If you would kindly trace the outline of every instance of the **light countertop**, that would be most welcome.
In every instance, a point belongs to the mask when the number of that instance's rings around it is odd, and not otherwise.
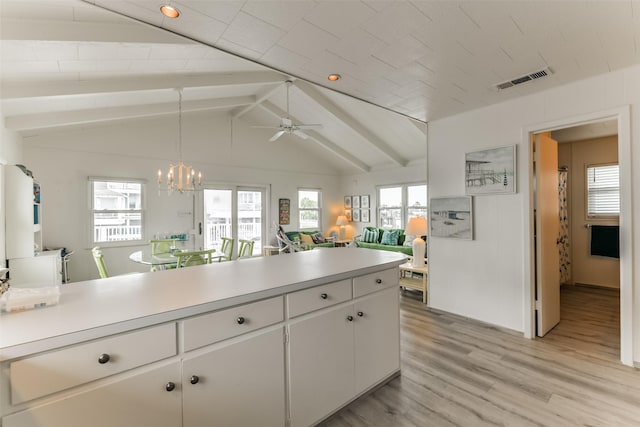
[[[14,313],[0,313],[0,361],[54,348],[82,340],[87,340],[267,298],[359,275],[395,267],[406,261],[406,256],[395,252],[353,248],[326,248],[269,257],[259,257],[172,270],[117,276],[111,278],[79,282],[62,285],[59,305]]]

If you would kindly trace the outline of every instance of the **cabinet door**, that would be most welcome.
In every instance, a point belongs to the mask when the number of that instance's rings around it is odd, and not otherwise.
[[[290,325],[289,350],[290,412],[292,426],[309,426],[341,406],[354,396],[354,387],[353,356],[354,352],[353,329],[353,321],[348,321],[348,316],[353,316],[352,306],[329,309],[301,320]]]
[[[88,427],[139,426],[172,427],[180,426],[182,421],[181,413],[180,372],[179,361],[170,364],[129,376],[125,379],[80,393],[5,417],[2,421],[4,427]],[[171,392],[166,390],[166,384],[171,381],[177,385]]]
[[[285,401],[284,348],[283,329],[279,328],[226,346],[216,348],[197,356],[188,358],[183,361],[183,427],[236,426],[276,426],[281,427],[285,425]]]
[[[363,391],[400,368],[399,317],[399,296],[397,287],[393,287],[371,295],[356,301],[354,306],[355,316],[355,380],[356,394]]]

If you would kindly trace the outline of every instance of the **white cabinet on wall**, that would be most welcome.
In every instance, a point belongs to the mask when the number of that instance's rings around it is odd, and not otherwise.
[[[6,259],[34,257],[34,250],[41,250],[42,244],[41,214],[39,201],[35,202],[34,193],[34,181],[32,177],[26,175],[19,167],[7,164],[4,168],[5,181],[6,237]],[[35,184],[39,192],[39,184]]]

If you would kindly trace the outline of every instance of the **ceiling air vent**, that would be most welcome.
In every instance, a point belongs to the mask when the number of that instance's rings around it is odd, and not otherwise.
[[[496,88],[500,90],[506,89],[526,82],[544,77],[552,74],[552,70],[548,67],[538,71],[504,82],[495,85]]]

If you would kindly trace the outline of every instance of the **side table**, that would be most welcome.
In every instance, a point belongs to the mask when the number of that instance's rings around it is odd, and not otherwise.
[[[262,256],[266,256],[277,255],[279,254],[279,250],[280,248],[278,246],[266,245],[262,247]]]
[[[410,262],[399,265],[400,275],[399,283],[401,287],[422,291],[423,295],[423,303],[426,304],[427,300],[427,285],[428,265],[421,267],[414,267]]]
[[[338,240],[334,241],[334,246],[337,247],[345,247],[353,240],[347,239],[343,240]]]

